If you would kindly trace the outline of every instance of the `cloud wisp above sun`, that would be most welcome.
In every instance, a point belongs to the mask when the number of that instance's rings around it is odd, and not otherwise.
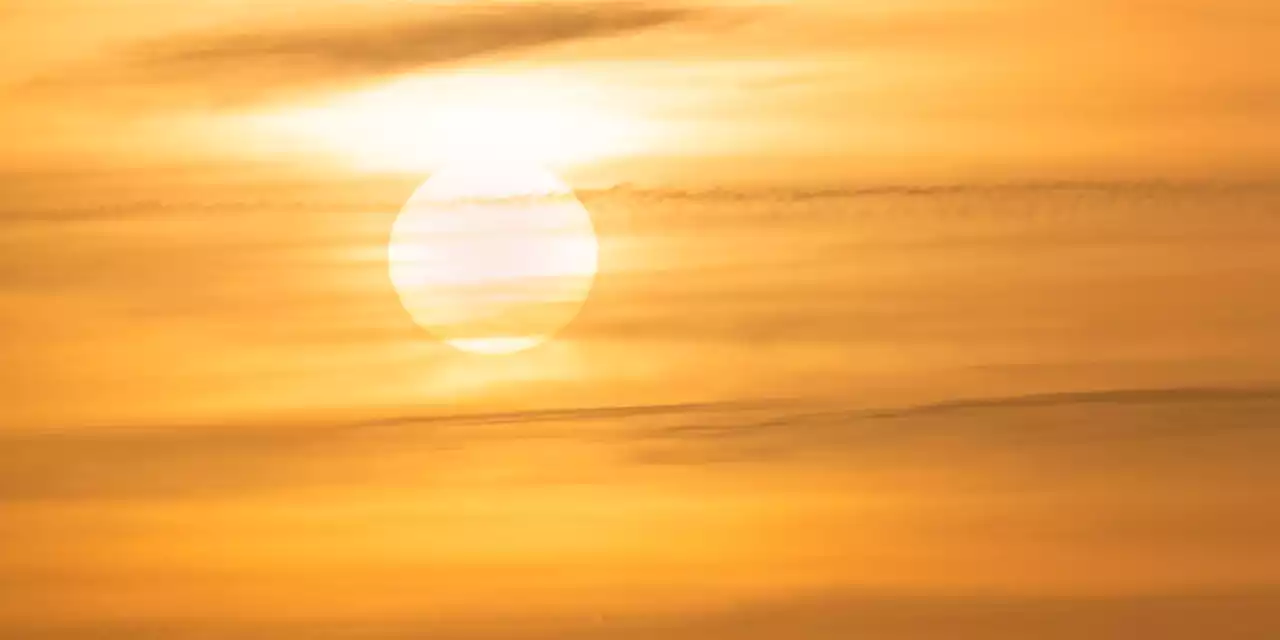
[[[246,104],[295,99],[304,95],[347,89],[430,68],[445,68],[481,59],[495,58],[579,40],[624,36],[698,18],[705,10],[675,5],[637,2],[504,3],[499,5],[408,3],[362,6],[359,11],[319,11],[297,23],[274,22],[255,28],[243,26],[172,35],[136,45],[60,81],[70,84],[82,83],[88,70],[99,82],[151,92],[164,87],[167,100],[205,104]]]

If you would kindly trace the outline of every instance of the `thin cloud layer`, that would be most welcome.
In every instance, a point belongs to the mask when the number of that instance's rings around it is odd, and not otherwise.
[[[82,84],[82,77],[92,77],[115,88],[132,88],[165,98],[219,104],[267,101],[358,85],[424,68],[445,67],[482,58],[497,57],[584,39],[618,37],[694,19],[706,10],[662,4],[577,2],[573,3],[531,3],[477,6],[404,3],[394,9],[337,15],[307,24],[180,34],[144,44],[100,63],[96,69],[80,70],[74,78],[66,76],[47,83],[55,85]]]
[[[708,470],[728,463],[777,466],[802,458],[857,462],[857,469],[905,468],[938,450],[937,438],[959,440],[988,451],[1013,451],[1032,459],[1051,457],[1062,448],[1139,459],[1166,454],[1186,439],[1209,438],[1219,442],[1273,441],[1279,431],[1273,418],[1280,413],[1280,390],[1272,388],[1167,388],[1115,390],[984,398],[877,409],[797,399],[663,405],[643,405],[449,415],[422,412],[343,422],[323,420],[274,425],[214,424],[165,429],[102,427],[90,430],[0,432],[0,503],[43,501],[192,499],[244,496],[274,490],[377,484],[402,488],[427,486],[416,471],[408,475],[378,470],[385,457],[405,455],[421,461],[423,467],[438,466],[438,458],[460,450],[483,451],[548,442],[591,446],[634,472],[656,465]],[[1084,410],[1104,429],[1084,428],[1071,418]],[[1237,447],[1235,464],[1261,465],[1261,459]],[[976,456],[951,446],[952,459],[945,466],[966,466],[963,455]],[[577,481],[603,482],[605,478],[583,468]]]
[[[1275,388],[1168,388],[994,397],[875,410],[805,400],[621,406],[463,416],[430,411],[346,422],[324,415],[290,424],[221,423],[161,429],[115,428],[0,433],[0,569],[0,632],[8,637],[605,638],[690,638],[867,637],[923,640],[939,624],[965,638],[1123,638],[1135,628],[1160,630],[1163,638],[1271,638],[1274,634],[1277,517],[1259,506],[1274,502],[1280,397]],[[1230,618],[1240,620],[1239,633],[1212,636]],[[468,625],[470,609],[489,622],[484,630]]]
[[[1046,640],[1129,639],[1135,629],[1157,629],[1166,640],[1198,640],[1209,637],[1237,640],[1270,640],[1280,628],[1273,611],[1280,600],[1280,591],[1263,589],[1153,596],[1143,595],[1015,597],[993,594],[963,596],[931,593],[896,593],[840,588],[658,615],[587,616],[529,624],[501,618],[483,626],[409,618],[375,624],[301,621],[273,623],[225,619],[112,623],[93,627],[32,625],[21,630],[55,640],[98,640],[105,637],[126,637],[136,640],[172,640],[176,638],[232,637],[247,640],[275,640],[282,637],[303,637],[313,640],[346,640],[353,638],[384,640],[416,640],[423,637],[445,637],[454,640],[625,640],[729,638],[760,640],[787,638],[869,637],[886,640],[917,640],[937,637],[936,629],[943,625],[951,638],[1006,640],[1034,637]]]

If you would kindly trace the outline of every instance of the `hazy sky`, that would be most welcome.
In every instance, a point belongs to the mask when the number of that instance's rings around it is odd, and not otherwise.
[[[1270,125],[1280,108],[1280,57],[1273,36],[1280,10],[1263,0],[1057,3],[1034,0],[940,0],[933,2],[318,2],[8,1],[3,7],[4,166],[66,169],[88,163],[148,165],[211,159],[232,162],[326,157],[341,165],[381,151],[369,138],[407,138],[429,148],[441,86],[401,87],[372,105],[351,96],[422,78],[497,77],[477,93],[462,91],[462,109],[500,94],[576,117],[528,124],[569,140],[591,138],[598,147],[565,159],[594,181],[703,182],[929,181],[1090,178],[1264,178],[1280,167],[1280,134]],[[420,171],[436,162],[429,154],[418,162],[382,162],[383,167]],[[298,112],[309,109],[328,116],[299,124]]]
[[[1262,0],[794,2],[478,2],[261,0],[0,0],[0,636],[37,640],[468,639],[986,640],[1063,639],[1273,640],[1280,632],[1280,469],[1280,304],[1274,294],[1280,275],[1280,5]],[[412,323],[387,275],[387,245],[397,213],[428,175],[451,162],[544,162],[578,188],[600,243],[593,291],[571,325],[539,349],[495,359],[458,353]]]

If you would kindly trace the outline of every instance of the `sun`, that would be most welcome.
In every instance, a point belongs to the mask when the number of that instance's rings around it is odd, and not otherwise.
[[[393,227],[388,252],[390,277],[403,305],[417,324],[459,350],[483,354],[506,354],[525,350],[543,343],[576,318],[593,285],[598,265],[598,241],[588,212],[566,184],[546,169],[530,164],[490,162],[457,164],[433,174],[404,205]]]

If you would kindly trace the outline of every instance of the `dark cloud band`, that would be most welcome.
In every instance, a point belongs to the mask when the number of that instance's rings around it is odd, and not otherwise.
[[[115,89],[134,89],[158,99],[220,104],[268,101],[314,92],[343,88],[426,68],[443,67],[484,58],[505,56],[563,43],[595,38],[618,37],[693,19],[703,13],[701,9],[646,3],[605,3],[575,2],[465,5],[402,3],[391,9],[302,18],[300,26],[185,34],[143,44],[90,70],[39,84],[54,85],[101,83]]]

